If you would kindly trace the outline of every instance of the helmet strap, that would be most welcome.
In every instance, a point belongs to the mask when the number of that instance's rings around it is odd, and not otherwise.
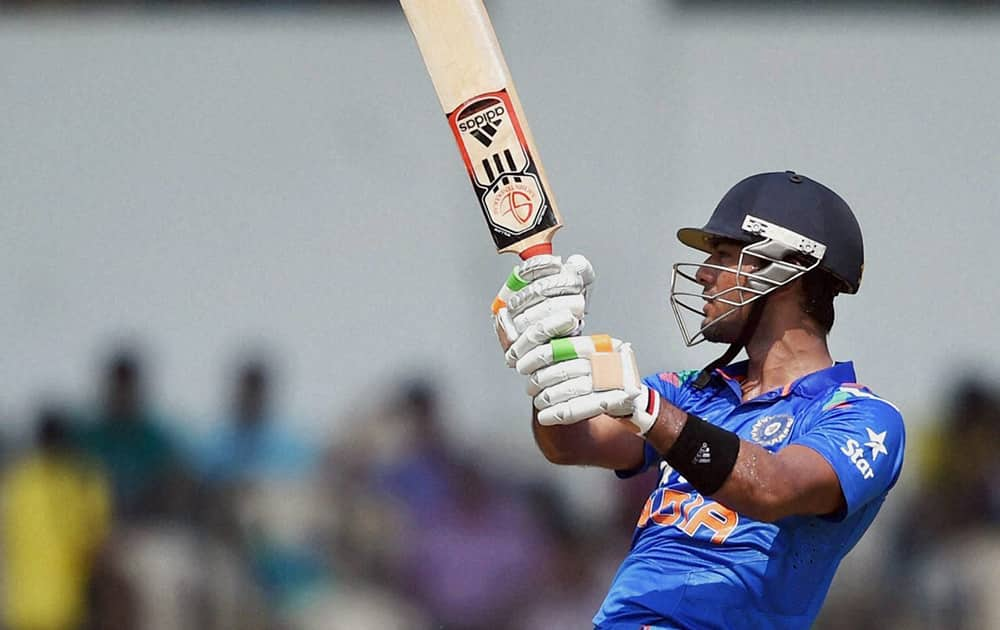
[[[749,342],[752,338],[760,322],[768,295],[764,295],[751,304],[751,310],[747,321],[744,325],[740,335],[721,356],[712,361],[701,370],[693,385],[698,390],[704,389],[709,383],[716,370],[729,364]]]

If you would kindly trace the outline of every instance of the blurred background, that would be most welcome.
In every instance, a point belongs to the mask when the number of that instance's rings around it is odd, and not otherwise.
[[[227,628],[585,628],[601,601],[655,478],[618,481],[607,471],[549,466],[533,448],[522,380],[504,367],[491,329],[488,304],[516,259],[496,256],[411,34],[395,1],[291,2],[0,2],[0,620],[10,630]],[[566,221],[556,250],[586,253],[599,272],[588,327],[634,342],[644,372],[700,367],[719,348],[684,348],[666,302],[672,261],[698,259],[673,240],[677,227],[702,224],[727,188],[752,172],[792,169],[824,182],[849,200],[865,232],[867,260],[863,291],[840,299],[831,345],[836,358],[856,360],[860,380],[903,408],[910,432],[905,472],[872,529],[842,565],[817,628],[998,628],[1000,568],[1000,332],[996,324],[1000,295],[991,242],[1000,196],[1000,8],[988,2],[487,1]]]

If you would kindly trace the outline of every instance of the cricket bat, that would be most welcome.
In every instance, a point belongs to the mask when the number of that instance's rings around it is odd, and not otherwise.
[[[515,252],[525,259],[538,254],[551,253],[552,236],[562,223],[519,99],[483,0],[400,0],[457,144],[481,208],[499,253]]]

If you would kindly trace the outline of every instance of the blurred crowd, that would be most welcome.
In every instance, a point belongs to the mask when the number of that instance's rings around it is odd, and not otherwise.
[[[248,358],[233,374],[228,408],[213,430],[192,438],[179,421],[157,411],[148,400],[147,369],[139,352],[125,348],[109,357],[97,378],[100,395],[95,405],[46,405],[37,412],[30,443],[4,449],[1,503],[2,626],[11,630],[129,629],[284,629],[398,628],[513,629],[586,627],[630,541],[632,521],[656,478],[647,476],[623,485],[603,519],[576,519],[564,495],[552,485],[512,474],[501,453],[485,458],[454,445],[433,384],[419,380],[403,383],[373,418],[352,418],[348,429],[325,444],[290,430],[288,419],[274,407],[274,368],[262,358]]]
[[[444,628],[462,630],[587,628],[619,561],[625,556],[639,508],[656,481],[656,472],[625,482],[608,475],[614,498],[598,518],[581,518],[562,491],[545,480],[518,477],[503,452],[472,453],[454,443],[454,418],[445,418],[433,383],[417,380],[401,384],[372,418],[354,418],[325,443],[295,432],[274,403],[274,367],[261,357],[244,360],[231,377],[228,408],[210,432],[192,439],[148,401],[147,367],[138,351],[126,348],[111,354],[97,378],[100,393],[97,404],[47,404],[37,411],[30,443],[4,449],[0,496],[0,555],[3,626],[11,630],[128,629],[249,629]],[[873,530],[845,562],[817,628],[1000,628],[1000,605],[992,594],[1000,580],[1000,399],[994,386],[973,379],[957,384],[930,430],[914,432],[907,472]]]
[[[935,415],[908,429],[907,460],[900,482],[892,492],[872,528],[842,564],[816,627],[821,629],[852,628],[861,630],[912,629],[984,630],[1000,628],[1000,599],[996,595],[1000,577],[1000,389],[994,381],[977,376],[959,380],[942,389]]]

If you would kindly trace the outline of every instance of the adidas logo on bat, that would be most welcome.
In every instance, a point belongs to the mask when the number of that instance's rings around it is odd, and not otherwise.
[[[483,146],[487,147],[491,145],[493,141],[493,137],[497,134],[498,129],[504,120],[503,115],[505,112],[505,107],[501,104],[489,110],[474,115],[459,122],[458,127],[460,131],[468,133],[478,140]]]
[[[470,134],[486,147],[491,146],[494,137],[499,129],[497,129],[504,120],[500,119],[491,124],[486,124],[481,128],[472,130]]]

